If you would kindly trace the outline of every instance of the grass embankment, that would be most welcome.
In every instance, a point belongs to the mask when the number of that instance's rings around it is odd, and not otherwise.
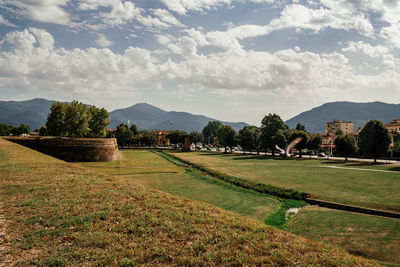
[[[194,265],[252,264],[287,265],[376,265],[371,261],[350,255],[340,249],[318,243],[269,227],[258,221],[198,202],[176,197],[166,193],[128,183],[118,177],[99,175],[90,170],[74,166],[20,146],[0,139],[0,175],[1,179],[0,190],[3,216],[6,220],[7,241],[0,257],[11,256],[11,264],[48,266],[77,265],[108,265],[131,266],[135,264]]]
[[[166,157],[166,154],[159,155],[148,150],[121,150],[119,159],[114,162],[95,162],[79,163],[80,165],[91,168],[97,172],[109,175],[116,176],[125,182],[147,186],[156,189],[175,195],[205,202],[224,209],[228,210],[263,221],[270,215],[277,211],[281,204],[279,200],[253,191],[242,189],[227,183],[214,179],[206,174],[190,168],[182,162],[171,157]]]
[[[400,220],[359,214],[313,207],[311,208],[302,209],[299,213],[290,220],[286,228],[290,232],[309,238],[331,243],[342,246],[352,253],[375,259],[386,263],[400,265]]]
[[[399,166],[371,166],[371,164],[351,163],[344,163],[328,160],[290,159],[271,158],[260,156],[246,156],[238,154],[228,154],[200,152],[196,153],[172,153],[177,157],[215,171],[240,178],[251,182],[269,184],[277,187],[310,193],[314,197],[323,200],[368,208],[400,212],[400,175]]]

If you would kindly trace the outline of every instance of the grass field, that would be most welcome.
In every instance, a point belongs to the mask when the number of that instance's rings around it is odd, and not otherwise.
[[[92,169],[100,173],[116,176],[128,183],[133,183],[146,186],[176,195],[209,203],[215,206],[257,219],[263,221],[270,215],[279,209],[281,203],[275,198],[269,197],[263,194],[239,188],[235,186],[212,179],[206,175],[194,170],[188,170],[183,167],[179,167],[158,155],[147,150],[121,150],[119,159],[114,162],[94,162],[80,163],[78,164]]]
[[[303,209],[295,216],[290,220],[286,228],[290,232],[309,238],[326,242],[342,246],[352,253],[379,260],[385,263],[400,265],[400,220],[339,211],[313,207]]]
[[[63,162],[10,142],[0,139],[0,179],[1,223],[6,235],[0,236],[0,264],[24,266],[30,265],[41,266],[133,266],[139,264],[156,265],[280,265],[375,266],[374,262],[347,254],[344,250],[318,243],[269,227],[258,221],[199,202],[178,197],[152,189],[131,184],[117,176],[100,175],[90,170]]]
[[[238,154],[230,154],[198,152],[196,153],[173,153],[175,156],[200,164],[205,167],[248,180],[306,192],[319,199],[363,207],[400,212],[400,167],[391,165],[382,165],[372,166],[371,164],[347,163],[329,160],[287,159],[259,157],[253,156],[245,156]]]

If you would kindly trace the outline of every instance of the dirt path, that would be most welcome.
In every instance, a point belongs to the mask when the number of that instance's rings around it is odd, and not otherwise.
[[[367,169],[357,168],[347,167],[331,166],[319,166],[317,167],[327,168],[344,169],[353,170],[364,171],[381,172],[392,173],[396,173],[400,174],[400,172],[398,171],[383,170]]]

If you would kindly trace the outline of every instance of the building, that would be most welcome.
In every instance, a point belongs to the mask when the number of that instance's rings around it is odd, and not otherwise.
[[[157,144],[163,146],[168,146],[170,145],[170,141],[168,137],[167,139],[167,135],[169,134],[169,131],[161,130],[153,130],[152,133],[153,134],[157,136]]]
[[[395,119],[390,122],[386,124],[385,125],[388,130],[392,135],[395,134],[400,134],[400,118],[396,119]]]
[[[336,120],[331,121],[333,122],[327,122],[325,125],[325,134],[331,135],[335,135],[335,133],[339,130],[340,130],[344,133],[342,134],[352,134],[354,131],[354,123],[350,121]]]

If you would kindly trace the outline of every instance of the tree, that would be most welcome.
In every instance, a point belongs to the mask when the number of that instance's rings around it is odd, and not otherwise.
[[[222,123],[218,121],[211,121],[203,128],[202,133],[204,136],[204,138],[207,143],[208,144],[212,143],[214,138],[217,137],[217,133],[220,128],[222,127]]]
[[[146,130],[142,131],[141,130],[141,135],[142,135],[141,139],[141,143],[145,145],[149,146],[150,149],[152,145],[153,146],[157,143],[157,139],[156,135]],[[134,133],[130,130],[132,134]]]
[[[70,103],[66,103],[65,113],[64,128],[64,136],[76,138],[79,137],[84,137],[88,136],[90,131],[89,124],[90,119],[87,105],[84,104],[75,100]]]
[[[117,143],[121,146],[125,146],[131,144],[133,139],[133,134],[128,128],[125,124],[119,124],[121,125],[117,126],[116,135]]]
[[[306,131],[305,127],[306,126],[300,123],[299,122],[296,126],[295,130],[304,131]]]
[[[277,131],[277,132],[273,137],[273,143],[283,149],[284,148],[287,146],[287,140],[288,140],[283,130],[281,129]]]
[[[10,129],[8,125],[1,123],[0,124],[0,136],[9,136],[10,134]]]
[[[322,143],[322,136],[320,135],[321,134],[311,135],[308,141],[307,148],[311,150],[309,151],[319,151],[320,148]],[[311,154],[310,152],[310,156],[311,158]]]
[[[265,149],[269,149],[268,148],[272,150],[272,155],[274,155],[275,147],[276,143],[274,141],[274,137],[278,131],[279,130],[283,130],[288,129],[288,128],[278,114],[270,114],[266,116],[262,119],[261,126],[261,141],[262,145]]]
[[[308,139],[309,138],[307,133],[304,131],[300,130],[295,130],[291,136],[291,141],[292,141],[298,137],[300,137],[303,139],[294,147],[299,150],[299,158],[302,158],[302,150],[306,148],[307,147]]]
[[[238,144],[242,147],[244,154],[246,150],[251,152],[251,150],[255,150],[259,151],[260,144],[260,140],[261,132],[259,128],[255,126],[245,126],[239,131],[238,138]]]
[[[376,161],[379,156],[387,153],[389,146],[391,143],[391,137],[389,132],[385,126],[381,121],[377,120],[370,120],[364,127],[359,134],[359,140],[358,144],[360,149],[360,152],[366,155],[372,155],[374,159],[374,164],[376,164]]]
[[[12,132],[13,136],[18,136],[24,134],[29,134],[30,132],[30,127],[26,124],[20,124],[19,126],[15,127],[14,126],[11,130],[11,134]]]
[[[44,124],[44,126],[41,126],[39,130],[39,136],[47,136],[48,134],[47,128]]]
[[[104,137],[107,133],[107,128],[110,122],[108,113],[104,108],[100,109],[94,106],[89,107],[81,102],[75,100],[70,103],[66,103],[56,102],[51,106],[49,116],[48,114],[46,125],[48,134],[54,136],[79,137]]]
[[[89,132],[88,136],[91,137],[105,137],[107,134],[107,128],[110,123],[109,117],[109,113],[103,108],[100,109],[95,106],[91,106],[89,109]]]
[[[226,148],[228,147],[232,149],[237,143],[237,132],[230,126],[224,125],[218,130],[217,135],[220,144],[222,144],[225,148],[225,153],[227,152]]]
[[[339,136],[344,135],[344,134],[343,130],[339,129],[338,128],[335,132],[335,135]]]
[[[197,143],[203,143],[204,141],[204,135],[201,133],[194,131],[192,131],[189,135],[190,137],[192,142],[196,144]]]
[[[48,134],[51,136],[63,136],[65,133],[65,115],[66,103],[59,102],[55,102],[52,106],[51,105],[50,112],[47,117],[46,128],[47,126]]]
[[[336,151],[337,153],[345,156],[345,162],[347,162],[348,156],[350,154],[352,154],[356,152],[357,150],[357,146],[356,139],[351,135],[348,134],[344,135],[340,135],[334,140],[334,144],[336,148]]]
[[[174,131],[170,131],[170,132],[166,137],[170,139],[171,144],[175,144],[175,149],[177,149],[178,144],[179,144],[183,143],[184,139],[184,136],[188,134],[187,133],[183,131],[179,130],[172,130]]]
[[[139,132],[137,127],[136,124],[132,124],[129,129],[132,131],[133,135],[137,135]]]

